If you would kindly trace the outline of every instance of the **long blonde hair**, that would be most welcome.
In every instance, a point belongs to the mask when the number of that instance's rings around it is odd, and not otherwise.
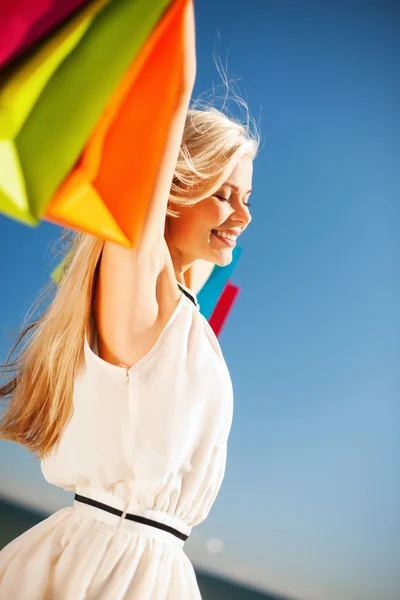
[[[91,315],[94,289],[104,241],[83,233],[77,233],[74,237],[63,268],[59,284],[50,283],[41,297],[46,298],[50,293],[55,297],[40,317],[27,326],[23,325],[3,368],[3,374],[12,374],[11,379],[0,387],[0,398],[10,398],[7,409],[0,421],[0,438],[11,440],[24,445],[32,452],[38,453],[36,460],[49,454],[56,443],[71,413],[75,373],[82,350],[87,322]],[[214,108],[200,109],[196,105],[188,113],[179,156],[171,187],[170,200],[177,205],[197,202],[211,195],[223,182],[236,159],[244,153],[256,154],[259,141],[254,122],[241,123]],[[167,208],[167,214],[171,217],[176,217],[177,213]],[[12,360],[14,352],[21,346],[17,360]],[[34,307],[37,311],[43,302],[39,300]],[[195,185],[197,191],[195,196],[190,191]]]

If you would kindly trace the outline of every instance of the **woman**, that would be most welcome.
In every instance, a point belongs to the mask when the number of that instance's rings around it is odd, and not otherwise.
[[[233,404],[231,382],[217,339],[200,311],[192,288],[196,265],[204,261],[222,266],[230,263],[236,239],[250,223],[248,200],[251,191],[252,163],[258,146],[244,127],[215,110],[188,110],[195,76],[194,16],[190,5],[186,17],[185,85],[169,133],[152,198],[139,241],[133,251],[83,234],[77,235],[56,296],[39,321],[20,335],[32,334],[14,367],[18,375],[0,389],[0,395],[12,397],[1,424],[1,437],[22,443],[31,451],[38,452],[44,477],[53,484],[75,492],[73,505],[63,508],[10,543],[0,554],[0,599],[119,600],[192,600],[201,598],[193,568],[182,548],[193,527],[205,519],[222,483]]]

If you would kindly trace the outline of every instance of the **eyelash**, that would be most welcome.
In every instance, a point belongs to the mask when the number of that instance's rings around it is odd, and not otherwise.
[[[215,194],[215,197],[220,200],[230,202],[230,198],[226,198]],[[244,204],[247,208],[250,207],[251,203],[249,201],[248,203],[244,203]]]

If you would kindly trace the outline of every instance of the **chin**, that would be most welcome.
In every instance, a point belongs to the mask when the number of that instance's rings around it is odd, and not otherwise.
[[[217,266],[224,267],[228,265],[232,262],[233,256],[231,251],[226,252],[222,253],[218,256],[214,257],[214,261],[213,261]]]
[[[204,260],[208,262],[212,263],[220,267],[224,267],[228,265],[232,262],[233,258],[233,249],[228,248],[226,249],[219,250],[208,248],[201,251],[197,253],[196,259]]]

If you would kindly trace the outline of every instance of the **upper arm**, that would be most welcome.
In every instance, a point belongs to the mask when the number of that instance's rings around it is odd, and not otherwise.
[[[140,350],[139,346],[145,344],[148,337],[148,331],[156,325],[159,317],[159,308],[157,294],[157,281],[166,261],[166,246],[155,243],[153,248],[142,255],[134,250],[124,248],[111,242],[105,242],[104,248],[100,262],[94,297],[94,313],[101,355],[105,360],[114,364],[125,364],[129,366],[136,362],[135,357]]]
[[[106,361],[116,364],[134,363],[142,347],[145,348],[156,333],[162,317],[160,313],[160,303],[164,311],[175,298],[169,299],[165,287],[161,287],[161,293],[167,297],[160,299],[160,292],[157,288],[158,280],[169,260],[171,285],[166,289],[171,289],[174,277],[171,259],[164,235],[167,204],[171,185],[180,147],[188,104],[182,102],[171,124],[157,177],[139,238],[133,248],[126,248],[106,240],[100,261],[95,296],[95,317],[99,338],[99,347]]]
[[[165,241],[164,234],[167,204],[171,185],[180,147],[187,110],[187,104],[182,102],[171,124],[147,213],[138,240],[133,248],[126,248],[106,240],[100,262],[95,297],[95,314],[100,343],[109,362],[125,362],[121,357],[133,356],[132,343],[138,344],[142,338],[146,338],[146,332],[156,324],[159,313],[159,305],[160,299],[157,294],[157,281],[166,264],[168,248]]]

